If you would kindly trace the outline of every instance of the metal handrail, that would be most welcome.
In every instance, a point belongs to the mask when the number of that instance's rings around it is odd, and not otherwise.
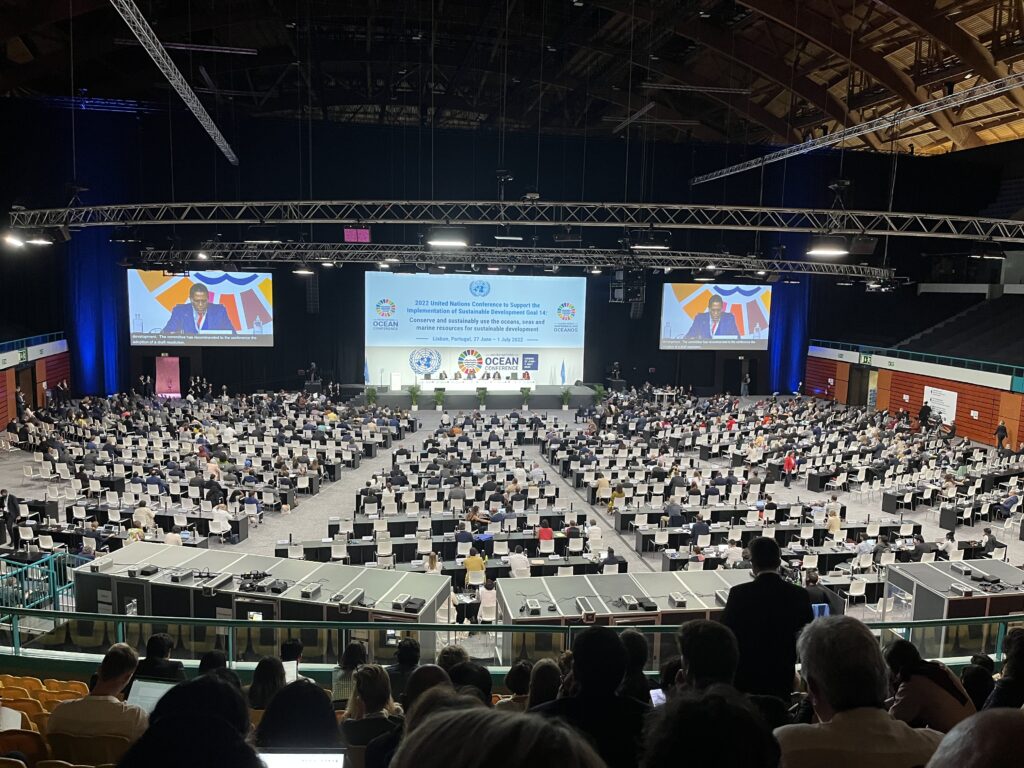
[[[809,339],[809,345],[870,354],[878,354],[897,358],[1001,374],[1020,377],[1024,376],[1024,367],[1015,365],[946,355],[942,355],[895,348],[816,339]]]

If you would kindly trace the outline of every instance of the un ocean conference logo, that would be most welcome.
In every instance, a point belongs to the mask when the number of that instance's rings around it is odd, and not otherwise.
[[[576,308],[571,302],[564,302],[557,307],[556,312],[559,319],[567,322],[573,320],[576,314]]]
[[[458,366],[461,372],[466,375],[475,374],[483,368],[483,359],[481,353],[474,349],[467,349],[460,353],[458,360]]]
[[[441,356],[438,350],[427,348],[419,348],[414,350],[410,353],[409,360],[410,367],[413,372],[422,375],[432,374],[438,371],[441,366]]]
[[[393,316],[397,310],[396,304],[391,300],[387,298],[383,298],[378,301],[375,306],[375,310],[377,315],[384,318],[389,318]]]
[[[489,293],[491,288],[489,282],[485,280],[475,280],[470,283],[469,289],[472,296],[479,298],[486,297]]]

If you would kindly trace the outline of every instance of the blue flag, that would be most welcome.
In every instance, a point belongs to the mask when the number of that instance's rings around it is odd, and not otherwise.
[[[566,372],[564,360],[563,359],[561,366],[561,383],[563,386],[566,382]]]
[[[370,379],[368,367],[368,362],[364,356],[364,384],[370,384]]]

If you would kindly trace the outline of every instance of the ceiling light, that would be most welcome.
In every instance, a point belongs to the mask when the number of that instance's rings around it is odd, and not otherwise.
[[[699,277],[695,277],[694,280],[698,282],[710,282],[714,280],[714,278],[712,277],[705,276],[701,276]]]
[[[197,258],[201,260],[206,260],[210,257],[204,252],[198,252],[197,254]]]
[[[314,274],[312,270],[308,268],[305,264],[302,265],[292,270],[293,274],[305,276],[309,276]]]
[[[390,269],[390,264],[389,264],[385,261],[380,261],[382,262],[378,262],[378,268],[381,269]]]
[[[4,237],[4,242],[11,247],[20,248],[26,244],[21,238],[21,237],[11,232],[7,232]]]
[[[520,235],[513,234],[507,225],[500,225],[497,230],[493,238],[498,241],[508,241],[521,242],[524,238]]]
[[[496,266],[488,266],[487,269],[489,271],[495,272],[500,270],[500,267]]]
[[[644,230],[636,230],[631,233],[630,240],[630,249],[635,250],[669,250],[671,246],[671,233],[667,230],[648,229]]]
[[[714,263],[710,263],[706,265],[705,269],[709,271],[713,271],[717,269],[717,267]]]
[[[53,244],[53,240],[49,236],[41,235],[36,235],[24,241],[28,244],[40,246],[48,246]]]
[[[331,268],[335,266],[335,263],[332,261],[325,261],[321,263],[321,266],[325,268]]]
[[[756,274],[759,276],[763,276],[766,275],[766,270],[762,270],[757,270]]]
[[[464,248],[468,246],[468,236],[465,228],[461,227],[433,227],[428,230],[426,241],[428,245],[435,247]]]
[[[841,257],[849,254],[849,250],[846,238],[842,236],[822,235],[811,238],[810,246],[806,252],[808,256],[823,257]]]
[[[599,275],[603,272],[602,271],[600,267],[593,267],[590,271],[590,273],[595,275]]]
[[[836,282],[837,287],[838,286],[852,286],[853,284],[852,282],[846,281]]]
[[[400,259],[396,257],[387,257],[386,256],[385,261],[391,263],[400,263]]]

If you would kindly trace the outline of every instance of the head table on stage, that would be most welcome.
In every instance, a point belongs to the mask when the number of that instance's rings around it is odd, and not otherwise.
[[[419,384],[422,391],[433,391],[437,389],[443,389],[448,391],[475,392],[479,389],[484,388],[490,393],[503,392],[518,392],[525,387],[531,390],[536,389],[536,381],[517,379],[513,380],[505,379],[498,380],[466,379],[449,379],[420,380]]]

